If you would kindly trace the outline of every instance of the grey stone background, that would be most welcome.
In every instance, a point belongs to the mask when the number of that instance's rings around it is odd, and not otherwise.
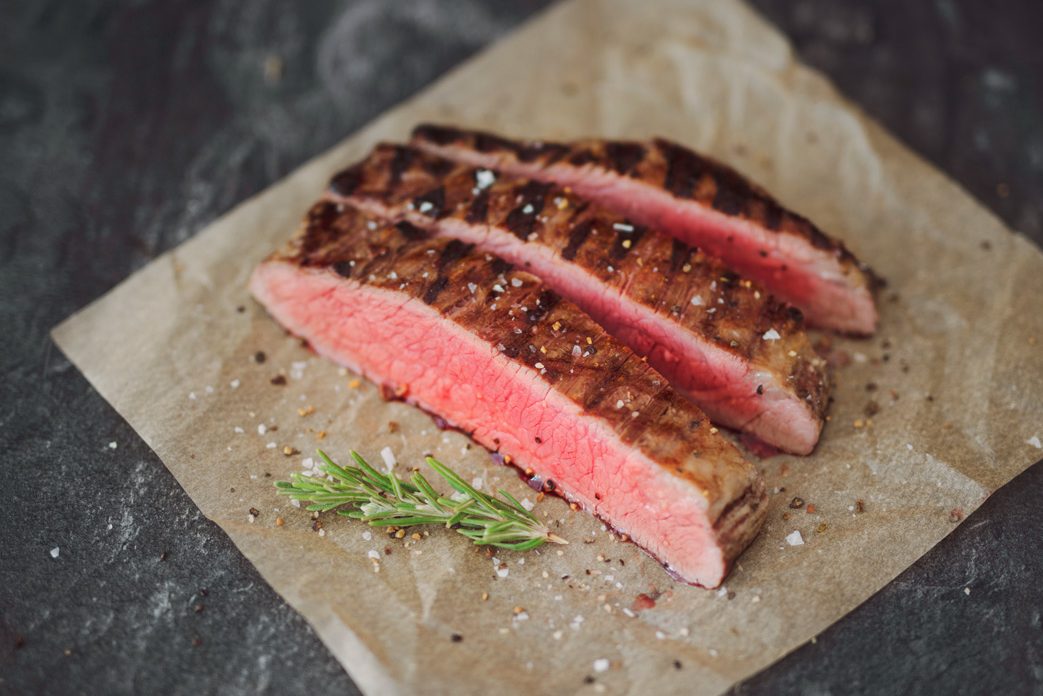
[[[203,518],[166,469],[53,346],[47,334],[52,326],[249,195],[267,186],[544,7],[545,1],[416,0],[310,0],[306,2],[187,0],[0,1],[0,503],[0,693],[354,693],[356,688],[303,621],[272,592],[217,527]],[[753,4],[790,36],[802,58],[830,75],[840,88],[916,150],[945,170],[1013,227],[1043,243],[1043,6],[1036,0],[988,3],[971,0],[904,1],[754,0]],[[1038,465],[997,494],[940,545],[871,600],[809,644],[734,690],[741,694],[810,693],[1043,693],[1043,466]]]

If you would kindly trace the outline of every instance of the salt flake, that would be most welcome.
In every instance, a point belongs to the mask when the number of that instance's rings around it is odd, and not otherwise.
[[[786,542],[791,546],[797,546],[804,545],[804,540],[799,530],[795,530],[785,537]]]
[[[1026,443],[1033,447],[1037,449],[1043,449],[1043,444],[1038,436],[1033,436],[1026,441]]]
[[[475,178],[476,184],[479,189],[485,189],[492,185],[496,180],[496,176],[494,172],[486,169],[480,169],[475,172]]]
[[[50,550],[50,556],[55,559],[59,558],[60,549],[56,546]]]
[[[603,672],[608,670],[610,663],[608,659],[602,658],[594,661],[592,665],[595,672]]]
[[[766,332],[762,335],[763,340],[779,340],[781,337],[779,333],[773,328]]]

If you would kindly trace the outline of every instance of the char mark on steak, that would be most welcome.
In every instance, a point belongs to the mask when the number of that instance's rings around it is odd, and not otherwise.
[[[539,141],[514,141],[487,133],[423,124],[413,131],[413,144],[432,153],[475,166],[501,170],[509,174],[570,187],[578,193],[641,224],[663,230],[718,257],[783,300],[801,309],[811,324],[855,335],[873,334],[878,319],[873,293],[881,283],[868,266],[860,262],[841,242],[826,235],[809,220],[783,207],[771,196],[730,167],[662,138],[644,142],[589,140],[562,143]]]
[[[331,196],[379,216],[402,220],[437,235],[461,239],[540,276],[549,287],[571,300],[655,367],[721,425],[744,430],[781,449],[800,454],[808,454],[818,442],[831,383],[826,363],[814,353],[798,312],[780,303],[759,287],[728,270],[720,261],[663,233],[620,216],[549,183],[500,177],[496,172],[460,164],[445,166],[446,160],[407,146],[381,145],[352,169],[350,192],[337,184],[346,177],[339,175],[330,183]],[[634,165],[636,152],[619,152],[615,160],[621,170]]]

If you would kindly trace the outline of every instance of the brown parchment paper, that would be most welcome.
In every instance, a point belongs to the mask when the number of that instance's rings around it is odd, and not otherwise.
[[[954,528],[954,521],[1042,455],[1029,441],[1043,434],[1043,373],[1034,339],[1043,340],[1043,255],[844,101],[822,77],[795,62],[787,41],[746,7],[731,1],[645,3],[575,0],[561,4],[162,257],[56,329],[57,343],[163,460],[205,514],[221,526],[273,587],[313,625],[324,642],[366,693],[516,692],[715,693],[773,662],[865,600]],[[870,341],[838,341],[854,361],[841,371],[830,423],[813,457],[776,457],[760,463],[774,494],[768,523],[719,593],[680,585],[632,545],[616,541],[592,518],[552,498],[537,504],[537,514],[560,521],[570,546],[490,558],[443,529],[416,543],[397,541],[343,518],[326,517],[321,537],[306,514],[273,495],[272,481],[298,469],[319,443],[341,458],[353,446],[378,463],[384,446],[395,453],[402,472],[429,451],[472,478],[532,500],[534,493],[460,434],[439,431],[428,417],[402,404],[383,402],[374,387],[313,356],[284,334],[247,295],[246,282],[253,265],[287,237],[332,172],[362,155],[377,139],[401,139],[420,120],[437,120],[547,138],[589,135],[674,138],[730,162],[842,239],[887,278],[879,336]],[[867,427],[853,427],[871,397],[882,407]],[[636,595],[662,591],[654,609],[633,610]],[[794,495],[814,504],[815,514],[787,509]],[[805,544],[790,547],[784,537],[799,529]],[[274,387],[269,379],[281,372],[289,383]],[[260,349],[269,357],[262,365],[251,358]],[[285,444],[303,453],[285,457]]]

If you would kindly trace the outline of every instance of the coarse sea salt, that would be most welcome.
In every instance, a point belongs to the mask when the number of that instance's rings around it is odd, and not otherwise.
[[[694,295],[691,300],[691,304],[695,306],[703,306],[704,302],[703,298],[699,295]]]
[[[56,546],[50,550],[50,556],[55,559],[59,558],[60,549]]]
[[[786,542],[791,546],[799,546],[804,544],[804,540],[799,530],[795,530],[785,537]]]
[[[492,185],[496,180],[496,176],[494,172],[486,169],[480,169],[475,172],[475,178],[476,184],[479,189],[485,189]]]
[[[117,442],[113,441],[108,442],[108,447],[111,449],[117,449]]]
[[[762,336],[763,340],[780,340],[781,336],[773,327],[766,332]]]
[[[1043,444],[1038,436],[1033,436],[1026,440],[1026,444],[1027,444],[1037,449],[1043,449]]]

